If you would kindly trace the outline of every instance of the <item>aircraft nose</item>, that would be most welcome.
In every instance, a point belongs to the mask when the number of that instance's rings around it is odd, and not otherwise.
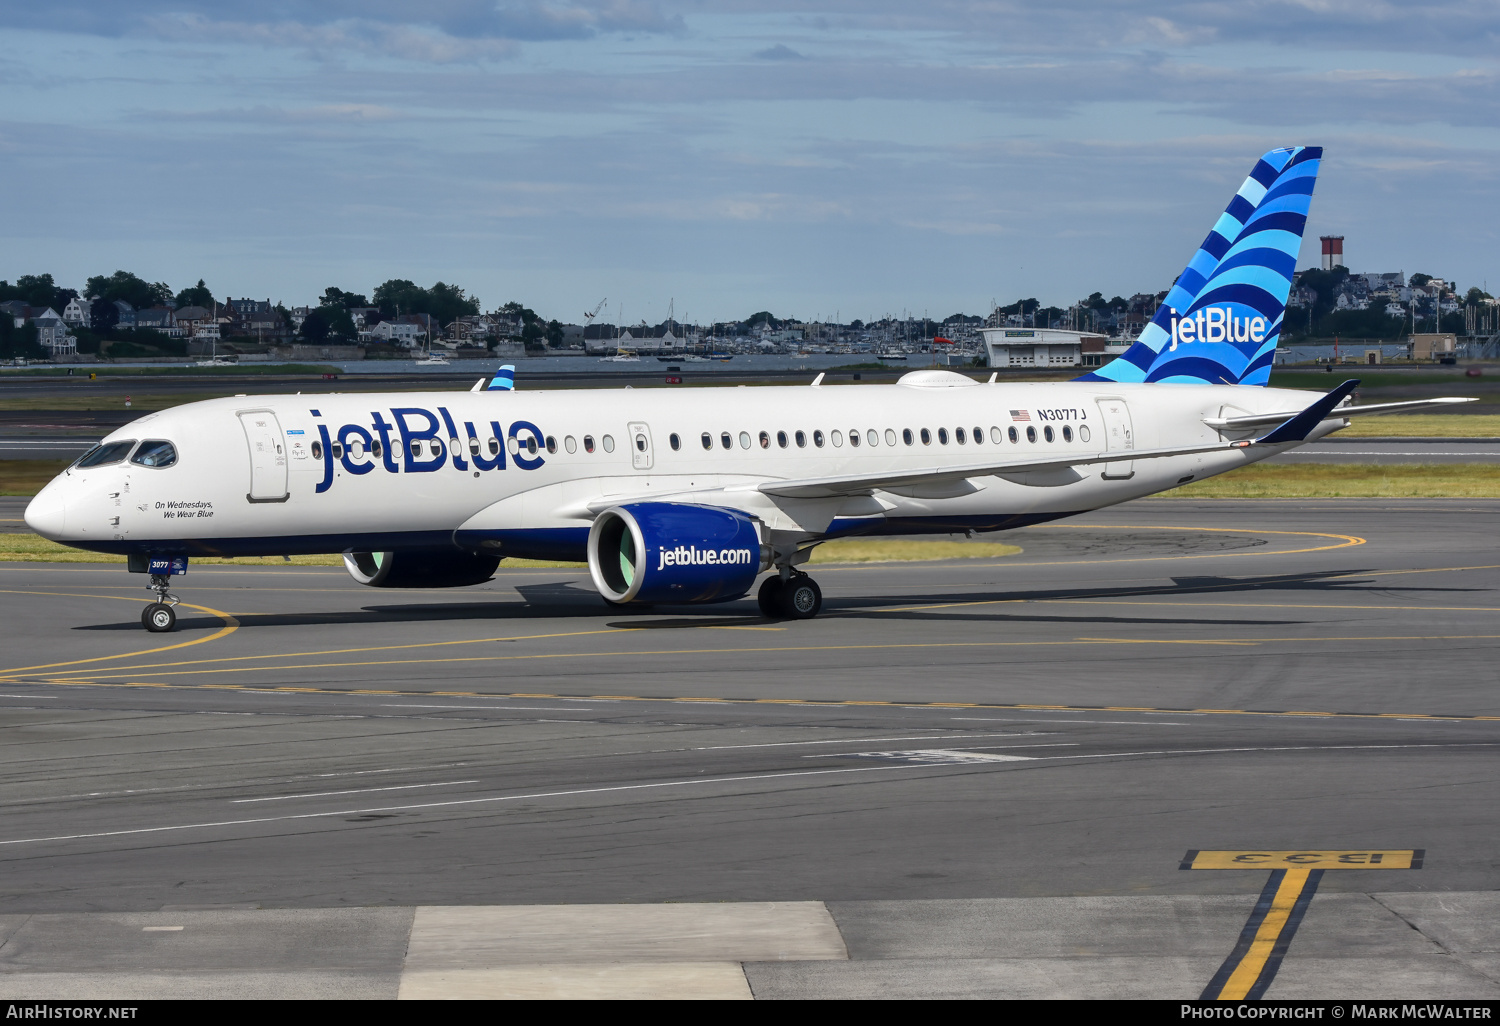
[[[48,539],[56,540],[62,537],[65,531],[66,517],[66,506],[57,488],[46,488],[29,503],[24,514],[25,523],[35,532]]]

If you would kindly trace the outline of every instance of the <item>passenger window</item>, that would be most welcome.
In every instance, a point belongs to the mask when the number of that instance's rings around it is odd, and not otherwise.
[[[722,432],[720,437],[721,447],[726,450],[732,449],[733,441],[731,435],[727,432]]]
[[[613,453],[615,444],[611,435],[605,434],[607,435],[602,436],[601,443],[605,453]]]
[[[498,438],[492,436],[487,442],[487,447],[490,455],[493,456],[498,454],[500,450],[500,443]],[[379,455],[378,450],[376,455]]]
[[[763,430],[759,432],[758,438],[761,449],[769,449],[770,445],[770,434],[766,431]]]
[[[669,434],[669,443],[673,451],[677,451],[680,450],[681,442],[679,435],[675,433]],[[569,451],[572,451],[570,444]],[[571,444],[571,439],[568,440]]]
[[[1027,441],[1034,444],[1037,440],[1037,434],[1034,426],[1028,426],[1026,430]]]
[[[966,433],[963,427],[956,428],[954,433],[956,442],[961,445],[966,443]]]
[[[530,455],[535,455],[538,450],[537,438],[534,436],[529,437],[526,443],[527,450]]]
[[[558,448],[555,436],[548,435],[546,439],[546,448],[549,454],[555,454]]]
[[[924,445],[930,445],[932,440],[931,434],[929,430],[925,428],[920,429],[920,434],[921,440]]]
[[[944,445],[948,444],[949,440],[947,429],[939,427],[938,432],[937,431],[939,443]]]
[[[470,455],[478,455],[480,451],[480,444],[477,438],[471,437],[468,438],[468,444]]]
[[[412,458],[420,458],[421,454],[421,445],[420,441],[413,441],[409,444]],[[314,457],[317,458],[319,454],[314,451]],[[318,443],[314,442],[314,446],[317,447]]]
[[[323,456],[323,452],[321,442],[314,440],[311,444],[311,451],[313,459],[321,460]],[[412,445],[415,455],[418,448],[417,443],[413,443]]]
[[[751,437],[749,433],[745,431],[741,431],[738,436],[739,444],[742,449],[748,449],[751,445]]]
[[[173,466],[178,458],[174,446],[170,442],[162,440],[148,440],[143,442],[131,459],[131,463],[147,467],[162,468]]]
[[[801,430],[797,430],[794,435],[797,447],[802,448],[806,447],[806,437],[805,432]]]
[[[975,444],[982,444],[983,440],[983,433],[981,428],[975,427],[973,430],[973,439]]]
[[[1090,431],[1089,427],[1085,425],[1081,425],[1078,432],[1080,440],[1087,443],[1090,439]]]
[[[1054,441],[1054,429],[1049,425],[1044,426],[1043,433],[1045,440],[1050,443]]]
[[[518,440],[514,435],[509,435],[506,442],[508,452],[513,456],[519,454],[520,446]]]
[[[572,454],[576,453],[577,449],[577,443],[574,437],[570,435],[565,437],[564,442],[564,447],[567,453]],[[679,448],[679,440],[677,436],[673,434],[672,439],[674,449]]]
[[[647,449],[647,440],[644,434],[637,434],[635,437],[635,443],[636,449],[640,452],[645,452]]]
[[[783,448],[787,448],[788,444],[788,437],[785,431],[778,431],[776,436],[779,447]]]
[[[830,439],[834,447],[842,447],[843,441],[843,437],[841,431],[835,430],[830,433]]]
[[[1019,436],[1017,428],[1011,426],[1008,430],[1009,441],[1013,444],[1017,444],[1019,441]]]
[[[849,432],[849,442],[852,447],[858,447],[861,442],[861,435],[857,429],[851,429]]]
[[[897,438],[895,430],[893,429],[887,428],[884,433],[885,439],[885,443],[890,446],[895,446]],[[872,430],[871,435],[875,434]]]
[[[1062,429],[1062,434],[1064,442],[1071,442],[1073,436],[1071,427],[1068,425],[1064,425]]]
[[[99,446],[84,455],[75,466],[82,468],[101,466],[121,462],[128,455],[135,444],[134,440],[109,443]]]
[[[343,456],[343,446],[337,442],[333,442],[331,445],[332,456],[336,459],[341,459]]]
[[[702,447],[706,450],[712,450],[712,437],[708,432],[704,432],[701,437]]]
[[[458,438],[450,438],[449,446],[449,450],[452,456],[457,457],[462,456],[462,445]]]
[[[350,457],[357,460],[362,458],[365,452],[363,442],[357,438],[349,444],[348,450]]]
[[[902,438],[905,444],[909,446],[913,444],[914,438],[912,431],[909,429],[903,429]]]
[[[373,441],[372,441],[370,450],[374,457],[379,458],[383,456],[383,449],[382,444],[378,439]]]
[[[443,453],[443,448],[440,442],[436,439],[432,439],[429,444],[429,450],[431,455],[435,457],[439,456]]]
[[[1003,441],[1003,435],[1001,429],[997,426],[992,426],[990,433],[991,439],[994,444],[1001,444]]]
[[[815,446],[820,448],[824,446],[824,434],[819,430],[815,430],[813,433],[813,441]]]

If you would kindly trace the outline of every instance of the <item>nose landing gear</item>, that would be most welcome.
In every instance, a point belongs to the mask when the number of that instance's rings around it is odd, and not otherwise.
[[[180,601],[169,592],[170,576],[153,574],[147,589],[157,593],[157,600],[144,608],[141,619],[146,630],[155,633],[169,632],[175,627],[176,617],[173,607]]]

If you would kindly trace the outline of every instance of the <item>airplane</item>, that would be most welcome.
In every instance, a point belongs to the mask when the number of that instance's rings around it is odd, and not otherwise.
[[[516,391],[508,379],[468,392],[238,396],[198,402],[147,415],[112,433],[41,490],[26,508],[25,523],[44,538],[93,551],[126,555],[129,571],[148,575],[155,598],[141,613],[147,631],[171,631],[176,621],[171,583],[193,558],[339,553],[355,582],[377,588],[459,588],[489,581],[504,557],[584,562],[604,602],[617,607],[726,602],[756,591],[759,610],[770,619],[811,619],[822,609],[821,589],[802,567],[820,542],[851,536],[1001,531],[1053,521],[1222,474],[1310,442],[1348,425],[1351,416],[1470,401],[1456,397],[1351,407],[1354,379],[1323,394],[1267,387],[1322,151],[1317,146],[1274,149],[1260,158],[1136,342],[1112,362],[1065,382],[982,382],[946,369],[915,370],[889,385],[791,387]]]

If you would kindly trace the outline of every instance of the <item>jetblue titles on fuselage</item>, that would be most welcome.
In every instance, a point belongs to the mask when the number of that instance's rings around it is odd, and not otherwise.
[[[488,438],[470,421],[464,421],[461,434],[448,408],[438,406],[436,414],[424,408],[399,407],[384,411],[371,411],[369,424],[346,424],[332,430],[327,424],[317,424],[320,441],[304,450],[297,431],[289,431],[292,459],[314,458],[322,461],[324,472],[315,492],[324,493],[333,485],[335,461],[352,475],[365,475],[381,467],[387,473],[433,473],[450,463],[458,471],[506,470],[507,454],[518,469],[532,471],[544,465],[545,436],[537,425],[523,419],[511,423],[507,431],[499,420],[488,421]],[[313,417],[322,417],[318,410],[309,410]]]

